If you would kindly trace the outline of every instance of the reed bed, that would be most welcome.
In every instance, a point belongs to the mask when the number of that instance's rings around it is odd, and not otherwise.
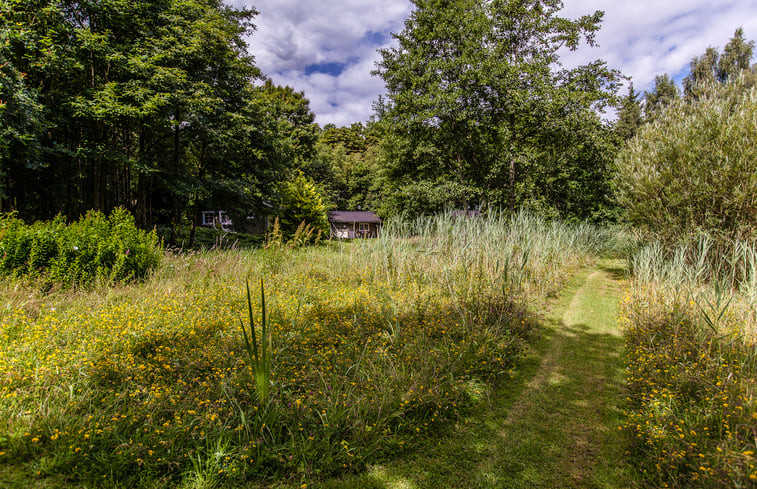
[[[159,267],[144,283],[42,293],[29,284],[9,280],[1,283],[7,301],[0,313],[0,464],[26,477],[94,487],[215,487],[284,479],[307,482],[327,474],[361,470],[365,465],[404,453],[424,437],[442,435],[464,413],[485,401],[488,390],[498,383],[507,382],[537,323],[531,308],[557,289],[573,270],[604,245],[600,229],[542,221],[527,214],[475,220],[440,216],[423,220],[388,223],[379,239],[292,249],[283,246],[260,250],[208,251],[166,256]],[[266,354],[254,352],[240,330],[240,320]],[[251,357],[266,360],[254,366]],[[267,382],[264,396],[260,378]]]
[[[639,250],[630,260],[635,282],[621,307],[628,343],[629,418],[626,428],[630,436],[633,455],[651,487],[692,487],[715,488],[752,487],[757,481],[757,404],[755,400],[755,383],[757,379],[756,317],[757,245],[746,242],[717,243],[706,235],[671,249],[654,243]]]

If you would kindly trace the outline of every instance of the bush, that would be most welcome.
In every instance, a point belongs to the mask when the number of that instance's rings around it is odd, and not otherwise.
[[[283,211],[280,218],[280,226],[285,238],[292,238],[300,227],[309,226],[317,235],[318,231],[323,234],[328,232],[329,227],[326,207],[314,183],[301,173],[293,181],[285,183],[281,190],[281,207]]]
[[[653,232],[666,241],[698,231],[704,231],[716,236],[733,238],[753,236],[757,218],[757,110],[757,88],[747,88],[747,81],[740,79],[729,84],[706,86],[701,89],[701,97],[696,101],[676,100],[651,123],[644,126],[620,153],[616,161],[618,168],[617,186],[620,203],[625,207],[628,219],[637,225]]]
[[[85,286],[97,280],[117,281],[123,282],[144,277],[159,264],[161,252],[155,232],[147,233],[136,228],[133,216],[122,208],[113,211],[109,217],[97,211],[91,211],[78,221],[67,225],[64,217],[60,215],[50,222],[36,222],[28,226],[13,213],[0,217],[0,274],[7,276],[41,278],[50,283],[59,283],[65,286]]]

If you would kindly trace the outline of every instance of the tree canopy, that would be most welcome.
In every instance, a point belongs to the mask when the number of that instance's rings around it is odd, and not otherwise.
[[[613,101],[619,76],[600,60],[571,70],[559,67],[558,51],[562,48],[577,49],[583,41],[592,46],[602,15],[600,11],[574,20],[559,16],[562,1],[497,0],[489,2],[470,0],[444,1],[414,0],[414,9],[401,33],[395,35],[398,47],[382,50],[376,73],[385,81],[388,93],[386,101],[378,105],[378,116],[386,128],[385,148],[390,172],[398,188],[417,186],[422,181],[447,187],[454,183],[459,205],[478,200],[484,205],[516,205],[541,200],[550,208],[557,209],[547,192],[534,197],[530,192],[535,188],[541,191],[547,183],[538,179],[560,178],[565,170],[564,165],[581,165],[578,161],[555,160],[553,149],[570,130],[570,122],[583,121],[592,126],[600,117],[595,113]]]
[[[727,238],[754,237],[757,203],[757,173],[754,168],[757,156],[757,88],[743,86],[748,81],[742,76],[724,84],[713,82],[699,86],[699,96],[696,101],[676,100],[652,122],[642,127],[637,135],[619,152],[617,180],[619,199],[632,223],[668,239],[674,239],[689,233],[701,231]]]

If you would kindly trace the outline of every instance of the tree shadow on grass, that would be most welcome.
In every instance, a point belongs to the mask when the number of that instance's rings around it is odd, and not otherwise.
[[[606,259],[598,261],[597,268],[608,274],[613,279],[618,281],[627,280],[630,276],[630,271],[626,261],[617,259],[611,260]]]
[[[323,483],[314,487],[418,488],[457,487],[486,488],[610,488],[631,487],[630,469],[623,461],[624,443],[618,428],[622,421],[622,394],[624,371],[622,359],[623,338],[610,334],[594,333],[584,324],[567,327],[545,328],[531,355],[526,358],[512,379],[503,379],[491,397],[491,403],[482,405],[479,411],[458,423],[453,434],[426,440],[410,458],[371,468],[366,474]]]

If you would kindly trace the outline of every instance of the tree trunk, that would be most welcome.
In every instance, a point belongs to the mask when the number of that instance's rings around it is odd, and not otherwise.
[[[509,210],[511,215],[513,215],[515,210],[515,203],[516,191],[515,187],[516,181],[516,161],[514,157],[511,157],[510,161],[509,184],[510,188],[509,205]]]
[[[191,226],[188,244],[187,247],[192,250],[195,240],[197,223],[199,214],[201,209],[200,208],[199,198],[195,203],[193,211],[193,215],[191,221]]]
[[[137,180],[137,190],[135,212],[136,216],[137,226],[145,230],[147,226],[147,214],[146,209],[147,199],[146,176],[142,169],[138,169]],[[142,166],[144,166],[145,150],[145,139],[144,128],[140,128],[139,136],[139,146],[137,159]]]
[[[98,160],[92,164],[92,183],[93,185],[92,208],[99,211],[103,210],[102,202],[104,189],[103,188],[103,162]]]
[[[169,244],[173,246],[176,244],[179,222],[179,208],[178,196],[174,193],[172,200],[171,227],[171,230],[169,238]],[[174,137],[174,174],[178,174],[180,159],[179,150],[180,152],[180,132],[179,121],[180,119],[177,112],[175,120]]]

